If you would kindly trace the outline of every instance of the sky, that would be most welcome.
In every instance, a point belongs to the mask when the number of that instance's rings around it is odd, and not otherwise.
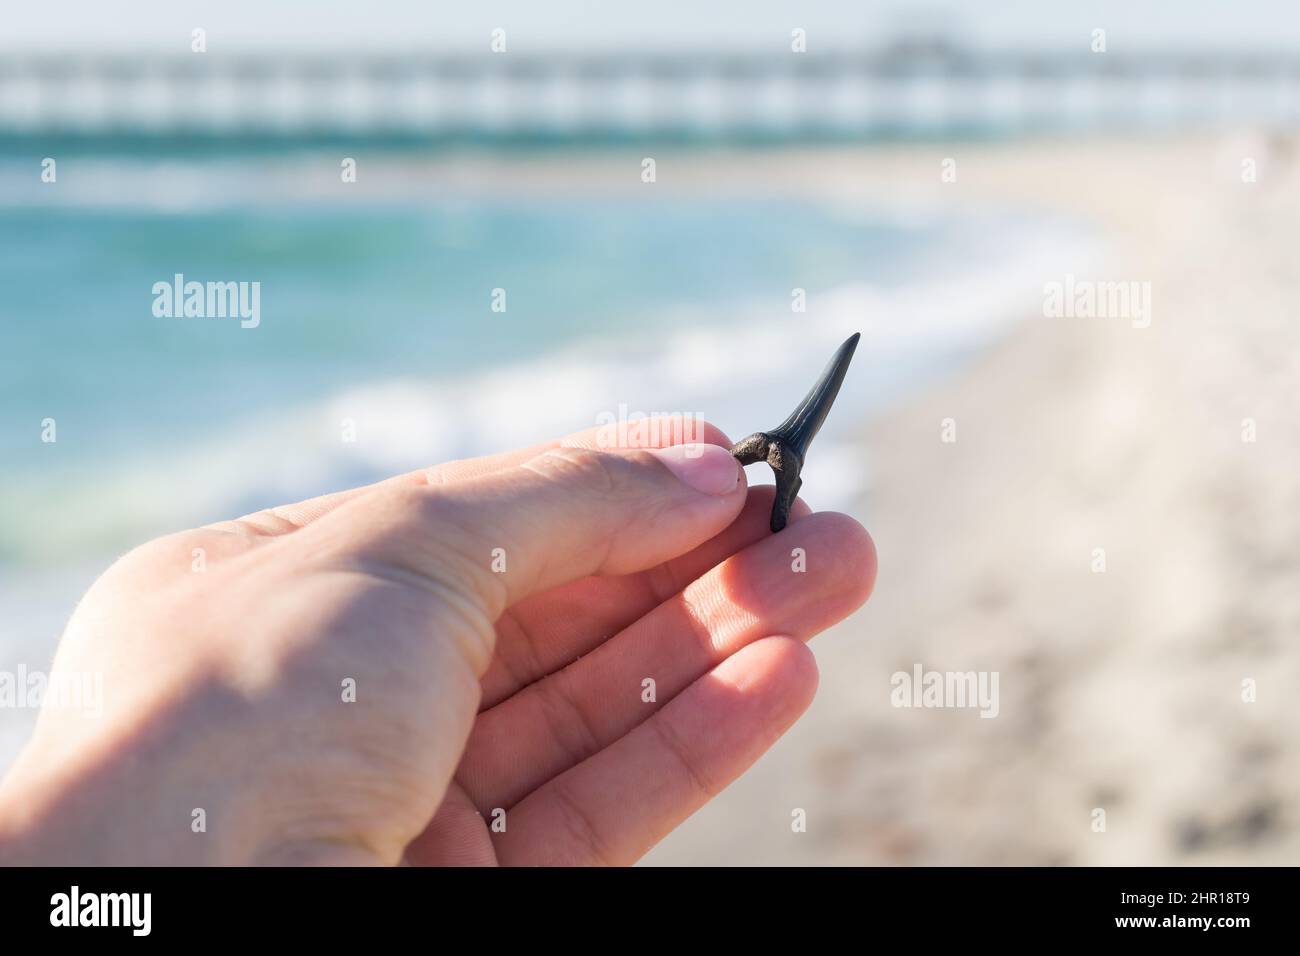
[[[491,29],[505,28],[510,50],[621,49],[742,49],[787,48],[793,27],[806,29],[810,53],[818,46],[870,46],[902,25],[941,25],[970,45],[1085,49],[1094,28],[1106,28],[1108,49],[1300,49],[1300,4],[1292,0],[971,0],[933,3],[922,0],[552,0],[119,0],[0,0],[0,51],[67,50],[188,50],[192,28],[204,27],[210,49],[419,49],[431,52],[469,52],[486,47]]]

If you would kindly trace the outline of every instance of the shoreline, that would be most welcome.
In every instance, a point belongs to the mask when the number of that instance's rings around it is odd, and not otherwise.
[[[1300,428],[1294,416],[1300,331],[1287,314],[1300,286],[1289,260],[1300,180],[1286,143],[1271,144],[1268,179],[1249,186],[1233,179],[1232,144],[1216,140],[1003,146],[960,153],[973,201],[1014,200],[1089,218],[1106,231],[1110,249],[1098,278],[1151,282],[1154,320],[1148,329],[1102,319],[1049,319],[1031,314],[976,360],[861,433],[859,448],[874,481],[856,512],[874,536],[881,559],[876,592],[863,611],[814,641],[823,683],[811,711],[754,769],[647,857],[646,863],[1028,864],[1294,864],[1300,853],[1293,823],[1300,805],[1299,713],[1291,702],[1300,655],[1293,638],[1300,629],[1300,498],[1295,485]],[[917,665],[936,671],[999,673],[1001,698],[996,720],[965,710],[891,708],[890,676]],[[860,162],[873,182],[906,168],[929,169],[932,156],[914,151]],[[792,808],[806,811],[808,833],[790,833]],[[940,422],[955,418],[957,441],[941,442]],[[1257,441],[1242,441],[1245,418],[1258,423]]]

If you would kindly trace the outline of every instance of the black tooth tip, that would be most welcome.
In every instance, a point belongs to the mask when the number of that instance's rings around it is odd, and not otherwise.
[[[800,473],[808,447],[818,432],[837,396],[861,335],[858,331],[841,344],[815,384],[792,414],[776,429],[751,435],[732,446],[731,451],[744,466],[765,459],[773,469],[777,482],[777,492],[772,509],[770,527],[774,533],[783,529],[802,482]]]

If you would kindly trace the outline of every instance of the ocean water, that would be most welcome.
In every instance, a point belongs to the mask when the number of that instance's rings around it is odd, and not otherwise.
[[[778,422],[798,400],[841,339],[862,330],[856,360],[804,477],[814,507],[853,507],[871,470],[853,445],[862,421],[947,371],[1041,302],[1041,284],[1087,240],[1075,227],[1003,209],[976,214],[818,205],[787,200],[629,195],[596,199],[582,194],[502,198],[489,187],[442,196],[413,184],[409,195],[339,203],[322,195],[257,187],[268,159],[254,156],[217,165],[151,159],[61,169],[59,186],[0,185],[0,597],[0,667],[43,667],[75,598],[115,555],[155,535],[354,485],[431,463],[515,446],[595,425],[603,416],[663,412],[703,415],[736,437]],[[188,280],[260,282],[260,325],[242,329],[237,318],[156,318],[153,287],[178,273]],[[792,310],[793,289],[805,289],[806,311]],[[496,289],[505,290],[505,312],[492,309]],[[4,164],[0,183],[13,183],[16,168]],[[41,440],[52,418],[57,441]],[[0,768],[9,754],[0,733]]]

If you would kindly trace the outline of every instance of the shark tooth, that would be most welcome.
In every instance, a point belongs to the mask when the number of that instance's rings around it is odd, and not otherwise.
[[[840,346],[808,393],[791,414],[774,429],[755,433],[735,443],[729,450],[743,465],[766,461],[775,474],[777,491],[771,514],[770,527],[774,533],[782,530],[787,523],[789,512],[802,484],[800,475],[809,446],[823,424],[840,388],[860,338],[860,333],[854,333]]]

